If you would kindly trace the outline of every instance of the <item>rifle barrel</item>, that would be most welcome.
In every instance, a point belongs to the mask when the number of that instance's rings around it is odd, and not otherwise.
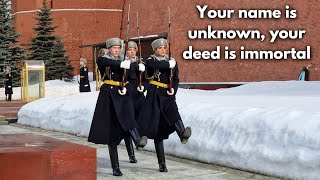
[[[168,52],[169,56],[169,60],[171,60],[172,56],[172,44],[171,40],[172,42],[171,31],[171,21],[170,6],[169,9],[169,27],[168,32],[169,30],[168,34],[169,48],[168,47],[169,54]],[[169,80],[169,92],[172,93],[172,89],[173,77],[173,68],[170,69]]]
[[[128,37],[130,25],[130,5],[129,3],[128,14],[127,24],[126,39],[124,51],[124,55],[123,60],[125,60],[126,56],[127,49],[128,45]],[[121,89],[123,90],[125,85],[126,69],[123,69],[124,73],[123,71],[122,80],[122,84]]]
[[[138,49],[139,57],[138,57],[139,59],[139,63],[142,63],[142,54],[141,56],[142,52],[141,41],[140,37],[140,33],[139,20],[139,15],[137,11],[137,25],[138,41]],[[142,72],[140,72],[139,75],[139,87],[141,90],[142,84]]]

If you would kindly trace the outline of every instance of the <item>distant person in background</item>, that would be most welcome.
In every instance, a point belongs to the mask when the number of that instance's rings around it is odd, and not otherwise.
[[[299,75],[298,80],[299,81],[309,81],[309,72],[312,65],[310,63],[308,66],[304,67],[303,68]]]
[[[5,70],[6,75],[5,82],[5,89],[6,101],[11,101],[12,99],[13,90],[12,89],[12,80],[11,69],[8,65]]]
[[[80,88],[79,86],[80,92],[91,92],[89,80],[88,73],[88,69],[86,65],[87,61],[85,58],[80,58],[80,83],[79,81]]]

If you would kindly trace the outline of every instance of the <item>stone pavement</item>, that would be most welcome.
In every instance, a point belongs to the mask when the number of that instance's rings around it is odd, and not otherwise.
[[[86,138],[59,132],[55,132],[16,124],[6,125],[0,126],[0,134],[25,133],[33,133],[71,142],[90,146],[97,149],[97,180],[114,179],[137,179],[141,180],[148,179],[191,179],[189,180],[200,179],[239,180],[257,179],[260,180],[266,180],[277,179],[275,178],[251,173],[214,165],[206,164],[174,157],[170,156],[166,156],[167,167],[169,172],[165,173],[160,173],[158,170],[157,158],[155,153],[141,150],[135,152],[138,163],[136,164],[129,163],[128,157],[125,146],[120,145],[118,148],[119,153],[120,169],[124,175],[121,177],[116,177],[112,175],[108,150],[106,145],[97,145],[87,142]]]

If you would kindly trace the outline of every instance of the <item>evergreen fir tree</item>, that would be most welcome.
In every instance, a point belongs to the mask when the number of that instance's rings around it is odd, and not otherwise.
[[[13,27],[11,32],[12,34],[12,41],[13,45],[10,47],[11,51],[11,59],[10,64],[11,68],[11,72],[13,79],[13,86],[16,87],[20,87],[21,77],[20,70],[21,72],[21,67],[17,66],[17,63],[27,59],[27,55],[25,53],[25,49],[21,46],[18,45],[18,43],[17,38],[21,36],[20,34],[17,34],[15,28]]]
[[[0,83],[0,87],[3,87],[4,83],[2,80],[5,76],[4,68],[9,65],[9,63],[11,59],[11,51],[10,47],[12,43],[12,39],[10,38],[11,24],[10,11],[8,1],[10,0],[0,0],[0,79],[1,79]]]
[[[56,41],[53,50],[54,56],[53,56],[55,67],[54,65],[54,69],[51,69],[51,70],[54,75],[55,79],[59,79],[61,80],[63,79],[67,81],[72,81],[73,79],[73,75],[72,73],[74,68],[71,66],[67,55],[66,57],[65,54],[64,46],[61,41],[60,38],[56,38]]]
[[[12,24],[11,12],[10,7],[11,1],[9,0],[0,0],[0,78],[4,78],[5,77],[5,73],[3,69],[7,66],[11,66],[11,73],[13,77],[13,86],[20,86],[20,69],[21,68],[17,67],[17,63],[21,60],[27,59],[26,58],[26,54],[24,53],[24,49],[20,46],[16,45],[18,44],[17,37],[18,39],[21,35],[16,33],[16,29],[15,28]],[[3,81],[0,81],[0,87],[3,87]]]
[[[74,74],[73,76],[74,67],[71,65],[69,60],[68,60],[68,61],[67,66],[67,76],[65,80],[65,81],[69,82],[74,81]],[[69,56],[65,56],[67,57],[67,59],[70,59],[68,57]]]
[[[53,26],[53,18],[51,17],[51,13],[50,9],[48,9],[46,0],[44,0],[42,9],[37,13],[37,17],[35,18],[37,21],[37,26],[33,29],[37,32],[37,36],[33,38],[30,50],[32,51],[30,58],[32,60],[44,60],[46,68],[46,80],[63,79],[69,81],[73,81],[73,68],[70,64],[68,57],[65,54],[64,46],[59,38],[53,35],[54,31],[58,26]]]
[[[34,29],[37,33],[36,37],[32,38],[31,48],[30,49],[32,52],[30,56],[31,61],[32,60],[44,60],[44,61],[46,68],[46,80],[53,80],[56,78],[53,70],[55,70],[54,53],[54,47],[56,38],[53,34],[54,30],[58,27],[54,26],[53,25],[53,19],[51,16],[51,10],[47,7],[47,3],[46,0],[44,0],[42,9],[38,12],[37,13],[37,17],[35,18],[37,21],[36,27]]]

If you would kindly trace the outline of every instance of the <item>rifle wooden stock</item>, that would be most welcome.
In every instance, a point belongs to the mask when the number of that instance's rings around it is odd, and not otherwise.
[[[141,49],[142,51],[141,47],[141,43],[139,43],[138,46],[139,59],[139,63],[142,63],[141,56]],[[140,72],[139,73],[139,86],[140,90],[142,86],[142,74],[144,73]]]
[[[139,63],[143,63],[141,61],[141,52],[142,50],[140,42],[138,45],[138,52],[139,56],[138,60],[139,58]]]
[[[126,70],[124,67],[123,71],[122,78],[121,90],[124,90],[125,83],[126,81],[125,80],[126,74]],[[126,43],[125,47],[124,60],[125,60],[126,55],[126,51],[128,47],[128,43]]]

